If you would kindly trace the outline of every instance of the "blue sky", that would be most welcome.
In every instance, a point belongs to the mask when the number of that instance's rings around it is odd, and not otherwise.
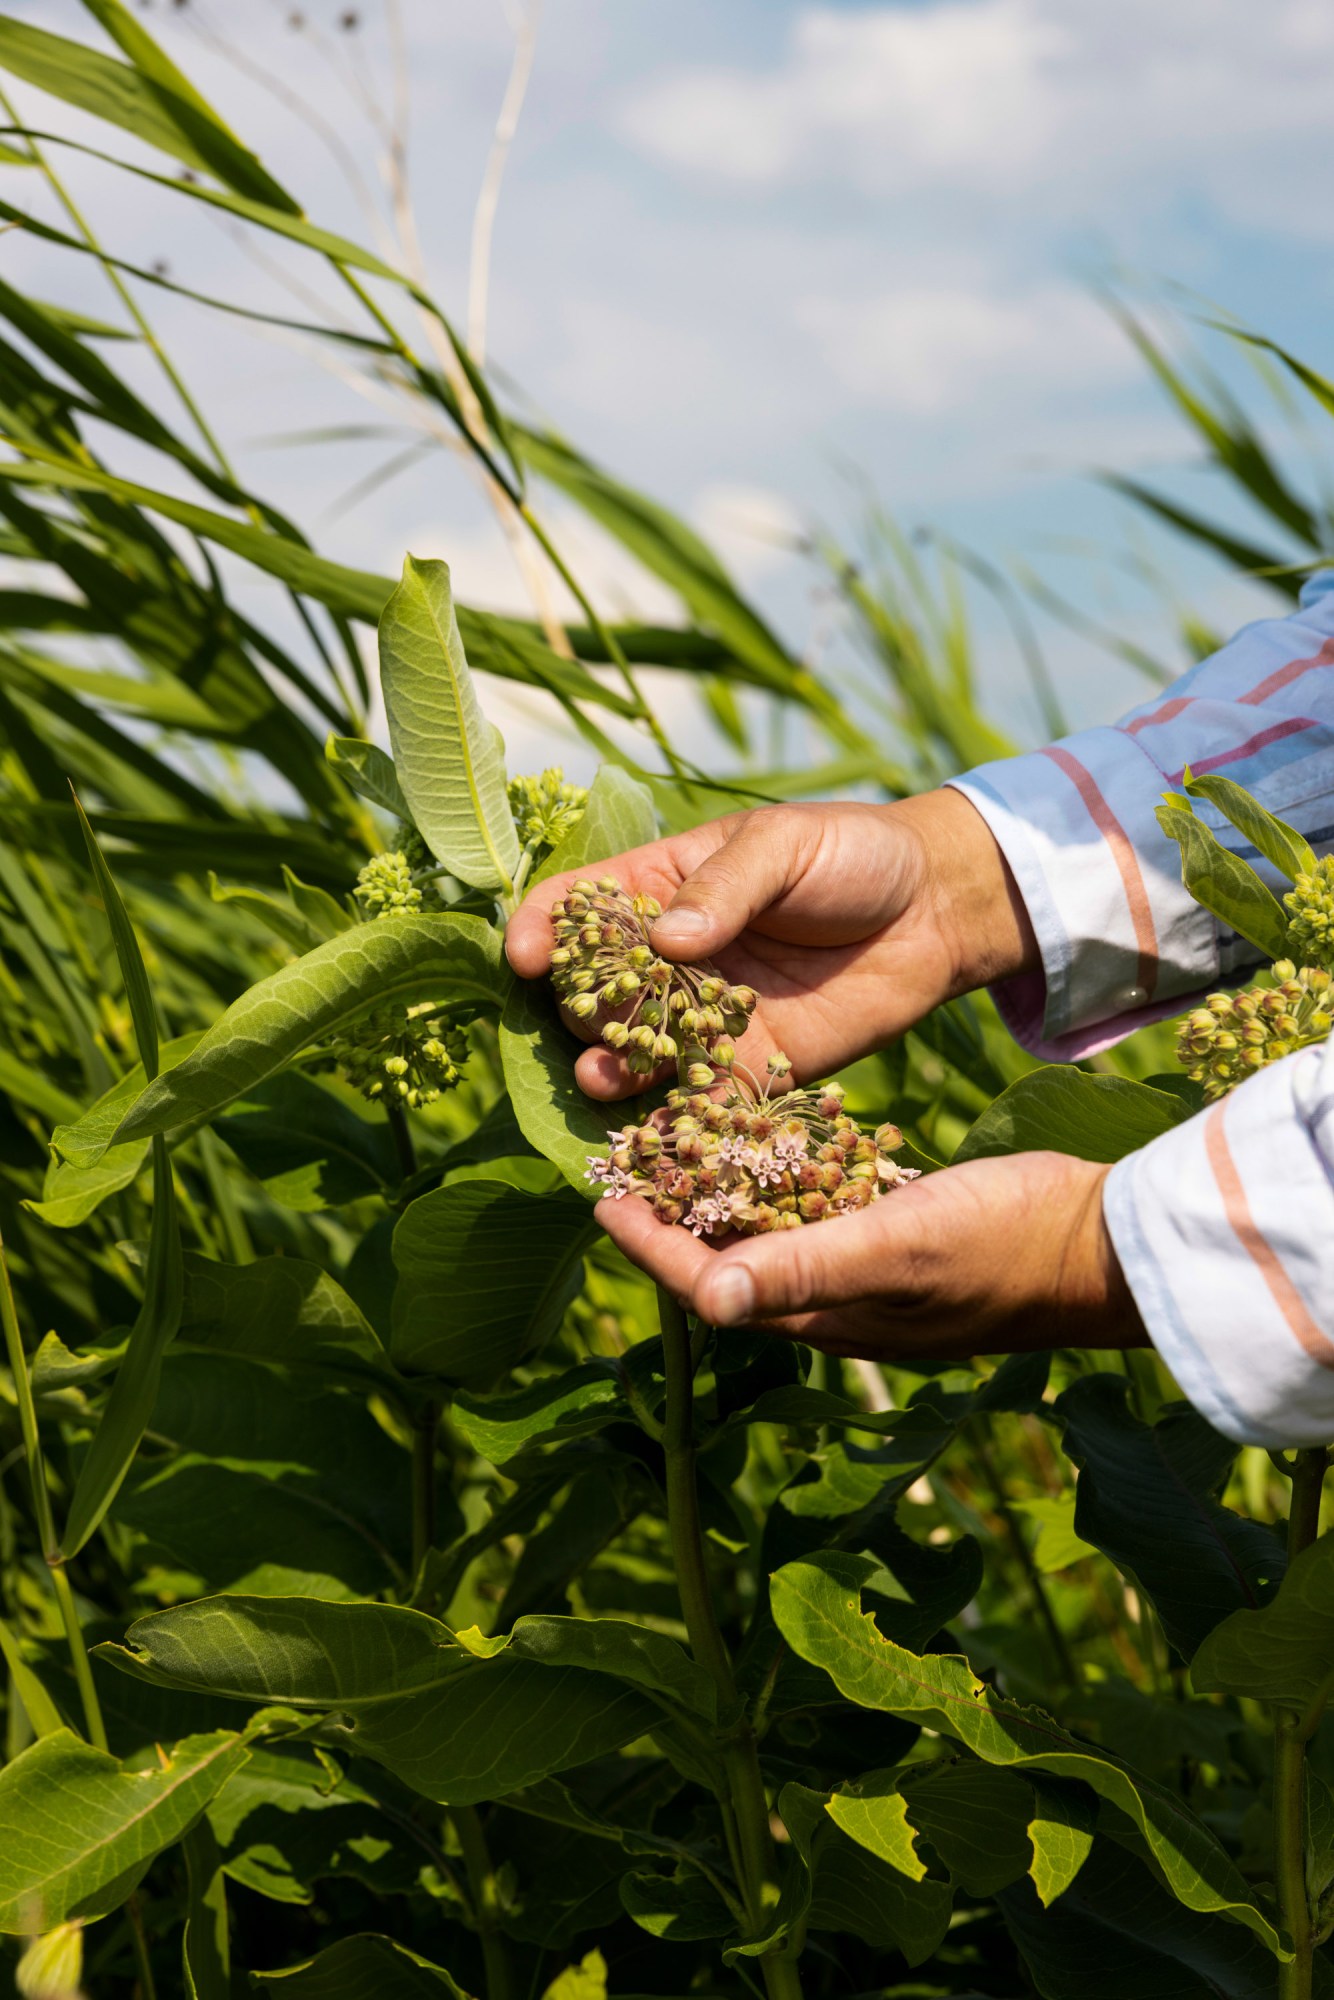
[[[826,617],[781,537],[812,520],[852,526],[851,466],[906,524],[935,523],[997,559],[1043,564],[1090,609],[1171,650],[1165,609],[1130,587],[1110,559],[1129,533],[1126,516],[1086,481],[1090,466],[1177,473],[1187,456],[1180,431],[1088,289],[1095,275],[1178,280],[1331,368],[1334,14],[1324,0],[1270,0],[1261,23],[1253,0],[929,0],[810,6],[782,0],[544,0],[535,65],[496,224],[487,349],[507,379],[588,451],[701,524],[799,646]],[[154,301],[154,315],[251,476],[288,502],[329,551],[366,566],[395,568],[404,546],[450,559],[461,595],[514,607],[525,598],[502,539],[464,467],[438,456],[344,516],[329,506],[388,446],[275,448],[260,440],[307,425],[374,418],[352,388],[291,346],[247,336],[175,303]],[[296,123],[261,80],[299,94],[357,156],[373,182],[381,149],[357,88],[390,94],[384,0],[365,0],[356,33],[338,32],[342,1],[303,0],[312,34],[287,27],[293,0],[159,0],[143,17],[317,219],[366,239],[370,225],[320,137]],[[412,83],[411,167],[423,248],[436,294],[464,321],[472,213],[524,1],[400,0]],[[113,246],[203,288],[281,306],[278,277],[256,269],[216,223],[172,199],[72,164],[69,171]],[[1077,718],[1097,720],[1140,694],[1132,677],[1057,628],[1049,647]],[[661,612],[661,595],[555,506],[555,527],[609,605]],[[1263,600],[1185,551],[1170,552],[1183,591],[1221,626],[1255,614]],[[982,659],[1000,710],[1030,728],[1005,645],[983,616]],[[44,26],[89,32],[76,0],[18,0],[17,11]],[[10,237],[9,266],[36,287],[54,284],[38,252]],[[96,272],[59,278],[64,302],[101,310]],[[1057,539],[1091,542],[1105,559],[1075,564],[1050,546]],[[506,715],[510,735],[539,731],[531,712]],[[52,122],[30,91],[22,101],[37,123]]]

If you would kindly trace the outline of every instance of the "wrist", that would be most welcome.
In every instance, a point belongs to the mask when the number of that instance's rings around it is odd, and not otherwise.
[[[902,801],[891,809],[911,827],[922,846],[924,899],[946,952],[950,997],[1042,968],[1041,956],[1035,932],[1012,870],[986,821],[962,792],[944,787]]]

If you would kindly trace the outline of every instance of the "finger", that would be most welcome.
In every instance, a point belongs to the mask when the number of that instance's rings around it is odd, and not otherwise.
[[[911,1190],[884,1199],[869,1210],[810,1226],[743,1240],[720,1250],[695,1287],[695,1310],[714,1325],[730,1326],[777,1319],[825,1307],[843,1306],[884,1293],[900,1293],[910,1276],[917,1230],[910,1215]]]
[[[642,1094],[656,1087],[668,1077],[675,1076],[674,1065],[663,1064],[651,1074],[645,1075],[631,1072],[623,1059],[606,1046],[588,1048],[578,1059],[575,1066],[575,1077],[580,1089],[588,1096],[598,1101],[613,1102]]]
[[[619,1199],[603,1197],[596,1206],[595,1217],[624,1254],[688,1308],[696,1311],[695,1296],[700,1282],[719,1255],[685,1229],[659,1221],[646,1200],[631,1195]]]
[[[676,853],[682,842],[671,837],[551,876],[532,887],[507,924],[505,945],[510,964],[520,977],[535,978],[547,971],[552,947],[551,914],[553,905],[563,898],[577,879],[611,874],[625,886],[656,896],[659,901],[668,901],[683,877],[684,868]],[[692,836],[691,849],[699,837]]]
[[[797,882],[820,835],[816,817],[784,807],[754,811],[740,820],[725,840],[684,880],[661,917],[650,927],[654,947],[667,959],[688,960],[720,951]]]

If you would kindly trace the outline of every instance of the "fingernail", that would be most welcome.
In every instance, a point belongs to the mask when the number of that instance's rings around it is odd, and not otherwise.
[[[694,908],[684,907],[680,909],[670,908],[652,925],[653,934],[688,939],[702,934],[708,928],[708,921],[704,913]]]
[[[739,1265],[721,1271],[712,1284],[710,1312],[714,1325],[731,1326],[744,1322],[753,1315],[755,1304],[755,1290],[753,1278],[747,1269]]]

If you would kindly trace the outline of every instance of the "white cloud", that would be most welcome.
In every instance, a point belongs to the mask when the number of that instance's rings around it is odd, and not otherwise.
[[[796,322],[816,340],[822,360],[852,395],[879,408],[927,417],[989,398],[999,389],[1050,400],[1055,394],[1134,375],[1136,368],[1128,343],[1096,303],[1074,287],[1051,282],[1022,291],[994,292],[981,277],[972,283],[914,285],[865,297],[812,295],[796,302]]]
[[[1091,191],[1134,186],[1146,202],[1171,204],[1190,188],[1243,208],[1254,199],[1257,175],[1266,190],[1304,191],[1309,148],[1325,140],[1334,67],[1334,12],[1320,0],[1271,0],[1261,21],[1251,0],[1123,0],[1115,9],[1061,0],[945,0],[933,6],[808,7],[796,14],[782,59],[769,69],[686,68],[637,92],[620,110],[619,131],[631,145],[672,164],[757,189],[830,180],[905,206],[938,189],[979,198],[990,210],[1025,193],[1039,195],[1043,214],[1086,212]],[[1314,226],[1318,208],[1307,199],[1301,217]]]

